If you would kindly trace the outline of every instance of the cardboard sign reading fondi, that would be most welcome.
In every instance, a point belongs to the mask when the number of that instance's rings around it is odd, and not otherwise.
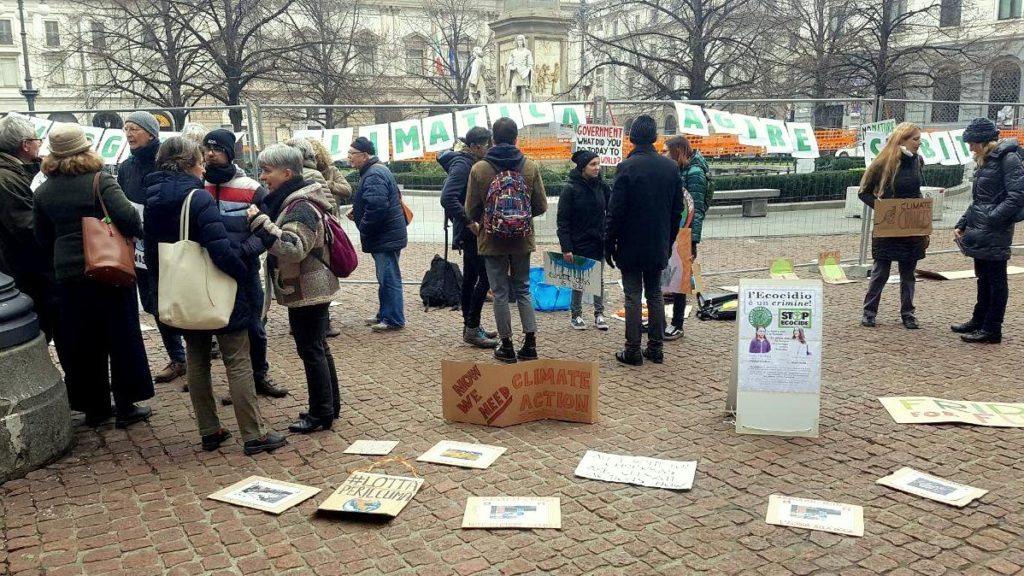
[[[574,152],[580,150],[590,150],[600,157],[601,166],[616,166],[623,160],[623,149],[624,127],[584,124],[577,128],[574,146]]]
[[[920,199],[879,199],[875,201],[873,237],[897,237],[930,236],[932,232],[932,219],[933,201],[930,197]]]
[[[904,424],[957,423],[996,427],[1024,427],[1024,404],[968,401],[955,401],[929,397],[884,397],[879,400],[897,423]]]
[[[353,472],[336,491],[322,503],[317,511],[328,512],[377,515],[396,517],[414,497],[424,482],[423,478],[417,478],[361,472]]]
[[[597,363],[562,360],[537,360],[510,365],[480,364],[469,362],[442,361],[442,405],[444,418],[449,421],[503,427],[543,419],[551,419],[575,422],[594,423],[598,417],[598,400],[599,372]]]

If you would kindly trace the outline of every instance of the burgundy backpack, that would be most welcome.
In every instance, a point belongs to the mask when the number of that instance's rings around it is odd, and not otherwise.
[[[357,268],[358,258],[356,250],[345,232],[339,219],[332,214],[322,210],[317,205],[307,200],[301,199],[293,202],[285,209],[285,213],[289,213],[300,202],[306,202],[321,216],[324,227],[325,239],[325,250],[327,257],[327,261],[321,260],[328,269],[339,278],[346,278]]]

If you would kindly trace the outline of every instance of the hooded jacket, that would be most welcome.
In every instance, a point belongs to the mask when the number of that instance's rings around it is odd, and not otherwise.
[[[695,150],[692,155],[688,167],[680,170],[684,185],[693,199],[694,209],[694,216],[691,223],[692,241],[698,244],[701,240],[703,222],[709,206],[709,199],[707,199],[709,166],[701,154]]]
[[[358,187],[353,197],[352,215],[360,234],[362,250],[367,253],[390,252],[406,248],[408,241],[407,225],[397,182],[389,169],[374,156],[360,170],[360,179]]]
[[[268,286],[273,286],[273,292],[279,304],[292,308],[329,303],[339,289],[339,281],[326,264],[325,232],[322,212],[329,212],[330,206],[317,183],[295,179],[282,185],[269,195],[265,203],[266,212],[259,214],[250,220],[249,227],[260,239],[268,251],[267,264]],[[269,306],[269,289],[263,307],[264,315]]]
[[[468,228],[471,221],[465,209],[465,203],[470,172],[476,160],[472,155],[464,151],[447,150],[438,156],[438,161],[447,174],[442,190],[440,201],[446,216],[452,223],[453,236],[451,245],[455,249],[461,249],[468,242],[476,243],[476,238]]]
[[[874,260],[893,261],[917,261],[925,258],[927,248],[931,239],[926,236],[916,236],[914,237],[898,237],[892,238],[882,237],[872,238],[872,256]],[[887,185],[880,199],[905,199],[922,198],[921,187],[923,183],[923,158],[916,154],[911,156],[903,153],[892,185]],[[874,208],[881,170],[874,173],[876,177],[864,182],[858,194],[862,202]]]
[[[679,229],[683,210],[682,180],[677,163],[658,154],[652,145],[637,145],[631,155],[618,166],[606,219],[605,255],[612,255],[619,269],[630,272],[663,270],[667,265],[671,248]]]
[[[965,255],[980,260],[1009,260],[1011,253],[1010,247],[1013,241],[1015,218],[1024,206],[1024,168],[1022,164],[1021,150],[1016,139],[1003,139],[986,158],[985,164],[976,170],[972,192],[972,201],[955,227],[963,231],[961,243]]]
[[[234,305],[228,325],[222,329],[207,331],[190,331],[171,328],[176,333],[230,333],[246,329],[250,326],[254,314],[258,313],[258,303],[253,301],[251,291],[246,289],[247,281],[252,275],[251,261],[245,259],[237,242],[232,242],[214,198],[204,188],[201,180],[189,174],[175,171],[156,171],[145,178],[147,200],[143,219],[146,264],[150,280],[151,296],[159,311],[158,292],[160,271],[159,244],[164,243],[172,244],[180,240],[180,216],[187,196],[194,190],[189,212],[189,239],[198,243],[207,251],[213,264],[237,281],[238,288]]]
[[[599,176],[593,179],[586,178],[577,167],[568,173],[566,187],[558,199],[557,222],[557,233],[562,253],[570,252],[574,254],[599,261],[603,260],[604,242],[604,222],[611,191],[604,179]]]
[[[517,170],[522,174],[530,193],[532,218],[537,218],[547,211],[547,200],[543,182],[536,163],[526,158],[514,144],[500,144],[491,148],[484,159],[474,164],[471,170],[465,205],[465,210],[471,220],[482,224],[486,203],[486,196],[492,180],[500,171]],[[532,253],[535,249],[535,236],[533,228],[524,239],[509,239],[495,238],[482,228],[477,239],[478,253],[482,256],[498,256]]]

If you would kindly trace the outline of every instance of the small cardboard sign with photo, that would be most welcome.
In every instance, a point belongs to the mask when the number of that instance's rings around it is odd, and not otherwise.
[[[892,474],[877,480],[876,484],[884,485],[908,493],[957,507],[963,507],[988,493],[987,490],[961,484],[933,476],[904,466]]]
[[[513,497],[504,496],[500,497],[468,497],[462,524],[462,528],[511,529],[561,529],[560,497]]]
[[[399,441],[365,440],[357,440],[342,453],[346,454],[369,455],[388,455],[398,445]]]
[[[416,459],[417,461],[434,463],[459,467],[478,469],[485,469],[492,465],[508,448],[482,444],[478,444],[449,441],[440,441],[425,453]]]
[[[256,476],[252,476],[212,494],[207,498],[235,505],[259,510],[277,515],[320,493],[322,489]]]
[[[862,506],[817,500],[798,498],[772,494],[769,498],[769,503],[766,515],[766,523],[828,532],[845,535],[861,537],[864,533],[863,510]]]

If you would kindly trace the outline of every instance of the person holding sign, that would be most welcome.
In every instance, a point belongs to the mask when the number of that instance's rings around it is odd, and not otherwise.
[[[896,126],[883,148],[864,173],[860,184],[859,199],[874,209],[876,199],[905,199],[922,198],[923,159],[918,153],[921,141],[920,127],[912,123],[905,122]],[[925,257],[925,251],[929,243],[929,236],[910,236],[906,237],[872,237],[872,255],[874,262],[864,303],[862,325],[866,327],[874,327],[882,291],[889,277],[893,260],[898,262],[900,278],[901,316],[904,327],[908,329],[918,329],[919,325],[915,315],[914,298],[916,283],[915,277],[917,262]]]
[[[611,191],[600,174],[600,157],[590,150],[578,150],[571,157],[576,167],[568,174],[567,187],[560,197],[557,218],[557,232],[562,253],[566,262],[573,263],[575,255],[599,261],[603,260],[604,234],[603,224]],[[586,324],[582,317],[582,305],[583,291],[573,289],[571,297],[571,312],[570,327],[579,330],[586,329]],[[609,330],[604,315],[603,296],[594,296],[595,327],[600,330]]]
[[[1015,223],[1021,220],[1021,213],[1024,208],[1024,169],[1022,165],[1021,150],[1016,139],[998,140],[999,130],[992,121],[986,118],[976,118],[964,131],[963,139],[973,154],[976,166],[971,202],[954,229],[954,237],[966,256],[973,258],[977,280],[977,299],[971,320],[965,323],[951,326],[953,332],[961,334],[962,341],[978,343],[1001,343],[1002,324],[1008,299],[1007,264],[1011,254]]]

